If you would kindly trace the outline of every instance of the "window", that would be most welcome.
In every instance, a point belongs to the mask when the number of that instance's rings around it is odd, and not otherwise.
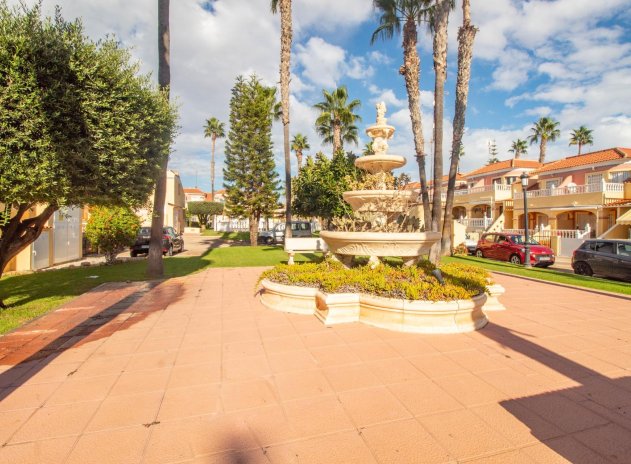
[[[559,183],[559,179],[556,179],[552,180],[546,181],[545,188],[548,189],[553,189],[558,187],[560,182]]]
[[[596,251],[602,253],[610,254],[614,254],[614,252],[613,243],[609,242],[596,242]]]
[[[494,185],[498,185],[502,184],[502,179],[500,178],[495,178],[492,180],[492,184]]]
[[[622,183],[628,179],[631,178],[631,171],[618,171],[620,172],[615,172],[611,173],[611,182],[614,183]]]
[[[631,256],[631,244],[619,243],[617,245],[618,249],[617,250],[618,255],[627,256]]]
[[[506,183],[507,185],[511,185],[517,181],[518,179],[518,177],[516,176],[509,176],[504,179],[506,179]]]
[[[598,173],[600,174],[591,174],[587,175],[587,183],[590,184],[598,184],[602,182],[603,177],[602,173]]]

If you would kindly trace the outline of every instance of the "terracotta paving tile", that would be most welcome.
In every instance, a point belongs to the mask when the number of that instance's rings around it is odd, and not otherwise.
[[[224,343],[237,342],[242,341],[246,341],[259,340],[260,336],[259,331],[255,328],[251,328],[247,329],[226,331],[222,331],[222,339]]]
[[[115,355],[117,356],[98,357],[90,358],[78,368],[77,372],[73,374],[73,377],[78,378],[96,377],[111,374],[119,374],[125,371],[132,357],[131,355]]]
[[[304,349],[305,345],[303,341],[303,338],[297,335],[289,335],[285,336],[275,337],[269,338],[267,337],[263,339],[265,352],[269,354],[286,352],[289,351]]]
[[[381,381],[366,365],[347,365],[325,368],[321,369],[329,381],[335,392],[365,388],[380,385]]]
[[[464,406],[460,402],[431,380],[429,379],[418,379],[387,386],[390,390],[404,405],[414,416],[422,416],[445,411],[461,410]]]
[[[376,464],[377,462],[366,444],[361,438],[356,431],[349,431],[314,438],[310,439],[267,448],[267,457],[272,464],[301,464],[305,463],[314,464]]]
[[[331,394],[333,391],[326,378],[320,370],[308,370],[306,371],[294,371],[276,374],[274,378],[281,400],[285,401],[302,398]]]
[[[436,378],[454,375],[462,373],[462,367],[444,354],[426,354],[418,356],[410,357],[408,359],[412,364],[429,378]]]
[[[380,359],[388,359],[400,357],[400,354],[393,348],[385,342],[380,340],[374,340],[372,341],[349,343],[348,348],[355,352],[363,361],[370,361]]]
[[[168,367],[167,368],[155,369],[142,371],[124,372],[121,374],[109,393],[110,397],[157,391],[164,391],[170,376],[172,368]]]
[[[498,454],[477,459],[469,460],[466,461],[467,464],[530,464],[537,463],[533,459],[527,456],[521,451],[509,451]]]
[[[150,432],[148,428],[143,426],[125,428],[85,434],[81,436],[65,463],[70,464],[135,464],[141,462],[142,457],[145,445],[149,437]]]
[[[596,452],[613,462],[623,463],[628,462],[631,458],[631,430],[619,426],[614,424],[607,424],[607,425],[580,432],[573,435],[574,438]]]
[[[80,378],[75,379],[71,377],[65,382],[60,385],[60,386],[46,402],[47,406],[72,403],[83,401],[101,400],[107,396],[111,388],[118,379],[118,374],[98,377]]]
[[[495,403],[505,398],[505,394],[491,386],[478,377],[470,373],[463,374],[446,377],[441,377],[434,380],[436,384],[443,388],[446,392],[458,399],[458,401],[468,407],[488,403]]]
[[[327,331],[323,332],[319,332],[309,333],[303,334],[301,338],[304,344],[308,348],[313,348],[326,346],[339,345],[345,345],[345,342],[339,334],[333,331]]]
[[[252,432],[259,446],[264,447],[285,442],[292,441],[299,437],[295,429],[289,424],[283,408],[279,405],[273,405],[252,409],[245,410],[239,412],[239,416],[244,420],[248,427]]]
[[[222,379],[225,381],[248,380],[253,380],[262,377],[270,376],[272,374],[272,370],[269,365],[268,360],[266,356],[262,356],[258,357],[250,357],[242,359],[226,360],[221,363],[222,373]]]
[[[223,453],[208,455],[196,458],[190,461],[190,464],[236,464],[240,463],[255,464],[271,464],[265,453],[260,449],[254,449],[256,450],[235,451],[231,451]]]
[[[360,433],[380,464],[417,463],[431,464],[436,463],[452,463],[456,462],[442,446],[414,419],[409,419],[363,428]]]
[[[420,417],[418,420],[447,450],[451,455],[460,460],[494,454],[503,451],[509,450],[513,448],[510,442],[490,427],[487,423],[467,409]]]
[[[159,421],[178,419],[191,416],[195,416],[209,414],[217,412],[221,410],[221,404],[219,396],[220,384],[209,384],[193,385],[182,388],[170,389],[165,393],[158,416]]]
[[[306,349],[268,354],[269,365],[274,373],[281,373],[291,371],[312,369],[317,367],[317,362],[310,352]]]
[[[16,409],[31,408],[41,407],[46,401],[59,387],[62,383],[52,383],[26,386],[7,388],[0,391],[0,412]]]
[[[221,345],[214,345],[212,346],[208,346],[201,348],[199,346],[190,348],[181,349],[175,352],[177,354],[175,362],[175,365],[197,364],[202,363],[220,363],[222,358]]]
[[[171,350],[179,348],[182,341],[182,336],[169,336],[171,337],[155,338],[146,338],[134,351],[137,353],[142,353],[159,352]]]
[[[360,362],[359,356],[355,353],[349,350],[341,348],[336,345],[331,346],[315,347],[309,349],[315,359],[320,366],[336,366],[350,364],[356,364]]]
[[[342,406],[339,400],[335,395],[329,396],[320,396],[316,398],[302,399],[283,403],[289,425],[299,434],[303,437],[313,436],[347,430],[354,429],[354,425]]]
[[[18,444],[0,447],[0,464],[16,464],[20,463],[47,464],[62,464],[76,441],[76,437],[66,437],[64,438],[59,438]]]
[[[37,410],[37,407],[32,409],[21,409],[4,412],[0,412],[0,447],[7,442],[14,432],[22,426]]]
[[[538,444],[523,448],[520,451],[527,456],[533,459],[537,464],[601,464],[612,463],[610,461],[580,443],[576,440],[570,437],[563,437],[552,439]]]
[[[344,408],[357,427],[361,428],[380,423],[412,418],[411,414],[391,392],[384,386],[370,388],[359,390],[343,392],[339,393],[338,397]]]
[[[150,423],[154,421],[159,409],[162,399],[163,393],[159,391],[154,392],[140,393],[128,395],[111,397],[105,399],[88,425],[86,431],[91,432],[122,427],[137,426]]]
[[[221,384],[221,390],[220,394],[224,410],[228,412],[243,409],[254,408],[263,406],[276,404],[278,400],[274,386],[271,381],[263,379],[252,380],[237,382],[225,382]]]
[[[367,361],[365,364],[372,372],[376,374],[380,381],[384,384],[398,383],[419,378],[425,378],[425,375],[421,372],[407,360],[402,358],[391,358],[372,361]]]
[[[221,331],[217,330],[212,331],[205,331],[201,333],[192,333],[187,331],[182,340],[181,345],[181,349],[201,347],[219,345],[221,340]]]
[[[15,443],[67,436],[75,436],[80,434],[91,419],[100,403],[99,401],[91,401],[57,406],[45,407],[40,409],[32,415],[29,419],[13,436],[10,440],[11,444]]]
[[[217,363],[203,363],[199,364],[175,365],[171,371],[171,376],[168,384],[169,388],[176,388],[195,385],[213,383],[217,383],[221,381],[221,365]]]
[[[245,341],[225,343],[223,346],[223,359],[241,359],[245,357],[257,356],[261,356],[266,353],[260,340],[253,340],[251,341]]]

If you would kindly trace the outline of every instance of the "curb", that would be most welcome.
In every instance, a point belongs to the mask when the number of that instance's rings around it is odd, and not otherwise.
[[[562,287],[584,291],[599,294],[605,296],[613,297],[631,301],[631,295],[627,295],[619,293],[611,292],[584,287],[568,284],[553,282],[532,277],[528,277],[504,272],[500,271],[489,271],[489,272],[501,275],[523,279],[535,282],[547,284]]]

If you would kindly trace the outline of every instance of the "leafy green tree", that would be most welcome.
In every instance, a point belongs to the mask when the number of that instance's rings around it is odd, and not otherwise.
[[[515,159],[520,159],[520,156],[527,153],[527,148],[528,144],[526,140],[520,139],[518,137],[518,139],[512,142],[511,147],[509,150],[509,152],[513,153]]]
[[[204,129],[204,136],[211,138],[212,147],[211,152],[211,201],[214,201],[215,169],[215,145],[217,138],[221,138],[225,137],[225,130],[224,123],[220,121],[215,117],[211,117],[211,118],[207,120],[206,125]]]
[[[374,153],[373,142],[371,141],[365,144],[363,149],[362,151],[362,155],[365,156],[374,155]]]
[[[335,153],[343,147],[343,142],[358,144],[358,129],[355,123],[361,121],[361,117],[354,112],[361,106],[360,100],[356,99],[348,102],[348,92],[346,86],[341,86],[330,92],[326,90],[322,90],[324,100],[313,106],[321,112],[316,121],[316,129],[318,133],[323,139],[324,143],[333,145],[333,153]]]
[[[187,212],[191,215],[197,216],[201,227],[204,228],[209,221],[212,216],[217,215],[222,213],[224,207],[223,203],[217,202],[196,201],[192,201],[187,203]]]
[[[274,88],[264,87],[256,76],[252,75],[247,80],[242,76],[238,77],[232,91],[230,106],[230,127],[225,150],[226,158],[224,171],[224,186],[226,190],[226,209],[233,215],[249,218],[250,226],[250,241],[252,246],[257,246],[258,224],[261,217],[271,214],[278,204],[278,181],[272,149],[271,131],[273,118]]]
[[[106,263],[110,264],[114,263],[117,253],[121,251],[124,247],[132,245],[140,227],[140,220],[133,210],[127,206],[116,206],[112,207],[102,206],[97,206],[91,210],[85,233],[86,237],[93,246],[97,247],[99,251],[105,254]]]
[[[350,189],[348,181],[359,179],[363,173],[354,166],[355,156],[339,151],[330,159],[320,152],[316,154],[315,159],[309,156],[305,164],[293,181],[294,195],[292,207],[295,213],[305,217],[317,216],[327,223],[333,218],[352,214],[352,209],[343,199],[343,193]]]
[[[570,140],[569,145],[578,145],[578,155],[582,154],[581,153],[581,149],[583,145],[592,145],[593,143],[592,131],[585,126],[580,126],[579,128],[572,131]]]
[[[297,160],[298,166],[298,172],[302,168],[303,156],[303,150],[307,150],[311,148],[310,147],[307,137],[301,133],[297,133],[293,138],[291,142],[291,149],[295,152]]]
[[[0,227],[0,273],[14,256],[37,239],[53,213],[62,205],[145,204],[175,132],[176,116],[165,95],[154,88],[149,78],[138,74],[138,66],[131,63],[129,54],[112,38],[95,43],[87,39],[79,22],[66,22],[58,12],[54,19],[42,19],[40,6],[12,8],[0,1],[0,200],[12,208],[11,218]]]
[[[560,132],[558,128],[559,122],[549,117],[543,117],[534,123],[534,125],[531,129],[532,133],[529,137],[530,144],[536,143],[540,143],[540,149],[539,162],[544,164],[545,160],[547,143],[549,141],[554,142],[560,136]]]

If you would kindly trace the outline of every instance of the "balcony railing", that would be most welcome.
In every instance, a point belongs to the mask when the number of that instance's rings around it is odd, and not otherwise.
[[[456,190],[454,194],[457,196],[461,195],[465,195],[477,193],[491,192],[506,191],[511,191],[511,185],[497,184],[488,185],[477,187],[473,187],[466,189],[462,189]]]
[[[493,223],[494,219],[486,217],[484,218],[465,218],[459,219],[456,221],[464,225],[468,228],[477,229],[481,229],[485,230]]]
[[[528,197],[531,198],[545,197],[591,193],[604,192],[611,193],[615,192],[620,193],[624,191],[624,185],[621,183],[600,183],[595,183],[580,185],[570,185],[562,187],[544,189],[528,191]],[[514,199],[523,199],[523,192],[515,192]]]

